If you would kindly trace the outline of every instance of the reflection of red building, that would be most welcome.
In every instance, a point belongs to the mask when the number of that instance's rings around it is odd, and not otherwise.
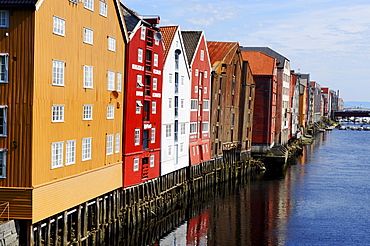
[[[159,176],[160,172],[160,146],[161,124],[161,108],[163,57],[164,51],[159,30],[156,26],[159,22],[159,16],[154,16],[142,17],[122,4],[122,9],[129,34],[130,41],[127,46],[126,59],[125,94],[123,133],[123,186],[128,187]]]
[[[207,245],[208,239],[209,219],[210,215],[208,210],[206,210],[202,212],[202,214],[190,220],[189,220],[188,224],[187,237],[187,245]]]
[[[211,67],[208,51],[205,38],[203,31],[182,31],[182,35],[189,65],[192,71],[191,80],[191,100],[190,123],[197,125],[196,132],[190,135],[189,148],[190,164],[193,165],[205,161],[210,160],[210,128],[210,100],[211,85],[210,83]]]

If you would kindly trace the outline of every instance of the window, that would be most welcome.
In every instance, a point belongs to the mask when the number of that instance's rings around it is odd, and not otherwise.
[[[156,132],[156,128],[151,128],[151,143],[155,143]]]
[[[107,17],[107,9],[108,5],[107,7],[107,2],[101,1],[100,2],[100,15],[105,16],[103,17]]]
[[[133,172],[134,171],[138,171],[139,169],[139,158],[134,158]]]
[[[64,86],[64,74],[65,62],[63,61],[56,60],[52,60],[53,65],[52,78],[52,85],[59,86]]]
[[[198,86],[194,86],[194,93],[198,93]]]
[[[92,120],[92,111],[93,105],[83,105],[83,120]]]
[[[111,135],[107,135],[106,138],[106,155],[112,155],[113,153],[113,139],[114,135],[112,133]]]
[[[118,92],[121,92],[122,90],[122,73],[118,72],[117,75],[117,88],[116,88]]]
[[[202,125],[202,132],[208,132],[209,130],[209,122],[203,122]]]
[[[193,134],[197,132],[197,123],[190,123],[190,134]]]
[[[204,86],[204,94],[207,94],[207,90],[208,91],[206,86],[205,88]]]
[[[184,150],[184,143],[180,143],[180,152],[183,152]]]
[[[180,108],[183,109],[184,107],[185,101],[186,100],[182,99],[180,101]]]
[[[92,89],[93,87],[93,66],[90,66],[84,65],[84,88],[88,88]]]
[[[180,126],[181,130],[180,128],[181,132],[181,135],[184,135],[185,133],[185,123],[181,123]]]
[[[157,89],[157,78],[153,78],[153,82],[152,89],[156,91]]]
[[[191,99],[191,111],[197,111],[198,107],[198,100],[196,99]]]
[[[167,98],[169,99],[168,104],[168,106],[171,110],[172,106],[172,98]]]
[[[150,155],[150,167],[154,167],[155,163],[154,165],[155,160],[155,156],[154,155]]]
[[[143,49],[139,48],[138,49],[138,62],[142,63],[143,61]]]
[[[68,140],[70,141],[66,141],[66,165],[68,165],[75,164],[76,162],[76,157],[75,159],[76,153],[76,140]]]
[[[204,71],[204,78],[207,78],[208,76],[208,72],[206,71]]]
[[[120,151],[121,134],[119,133],[116,134],[115,145],[115,153],[119,153]]]
[[[107,108],[107,119],[114,119],[114,105],[108,105]]]
[[[200,60],[203,61],[204,61],[204,52],[203,48],[200,52]]]
[[[65,36],[65,20],[56,16],[53,16],[53,33],[57,35],[64,36]]]
[[[93,11],[94,11],[94,0],[84,0],[84,6],[85,8],[90,10]]]
[[[199,70],[197,68],[195,71],[195,76],[198,76],[199,72]]]
[[[142,100],[136,100],[136,114],[141,114],[141,108],[143,105],[141,101]]]
[[[154,66],[157,67],[158,67],[158,54],[155,53],[154,56]]]
[[[170,156],[171,158],[172,154],[172,145],[169,145],[168,148],[168,156]]]
[[[172,74],[169,74],[169,83],[172,84]]]
[[[0,149],[0,178],[6,178],[6,158],[7,150],[5,149]]]
[[[140,35],[141,40],[145,40],[146,38],[146,27],[142,26],[144,27],[141,27],[141,37]]]
[[[8,83],[8,59],[9,55],[7,54],[1,54],[0,52],[0,83]]]
[[[54,142],[56,143],[52,143],[52,152],[51,169],[52,169],[60,167],[64,166],[63,165],[63,146],[64,142]]]
[[[156,101],[152,101],[152,114],[156,114]]]
[[[184,76],[181,76],[181,82],[180,80],[181,86],[184,86]]]
[[[145,85],[142,83],[142,75],[141,74],[137,74],[137,88],[141,88]]]
[[[52,108],[52,122],[64,122],[64,105],[53,105]]]
[[[92,138],[90,137],[88,138],[83,138],[82,141],[82,161],[92,160],[91,159],[91,154],[92,150],[91,152],[92,146]]]
[[[204,100],[203,103],[203,110],[205,111],[209,110],[209,100]]]
[[[108,82],[107,80],[108,86],[108,91],[114,91],[114,87],[115,87],[114,83],[115,79],[115,72],[113,71],[108,70],[107,74]]]
[[[85,43],[93,45],[93,30],[88,28],[84,27],[84,43]]]
[[[171,137],[172,125],[168,124],[170,125],[166,125],[166,137]]]
[[[108,50],[111,51],[115,52],[116,50],[116,39],[112,37],[108,37]]]
[[[1,105],[0,106],[0,136],[2,137],[6,137],[7,135],[7,106]]]
[[[138,146],[140,143],[140,129],[138,128],[135,129],[134,142],[135,146]]]

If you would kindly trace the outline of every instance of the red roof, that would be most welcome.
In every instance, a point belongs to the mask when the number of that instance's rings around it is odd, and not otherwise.
[[[244,61],[248,61],[249,64],[251,68],[253,76],[254,75],[274,75],[274,71],[276,66],[276,59],[261,52],[257,51],[241,51],[242,55]]]
[[[218,65],[218,62],[222,61],[227,54],[236,46],[237,46],[238,48],[239,44],[235,42],[215,42],[209,41],[207,42],[208,50],[209,54],[212,67],[213,67],[216,65]]]
[[[163,26],[165,27],[160,27],[160,29],[162,36],[165,48],[164,56],[164,60],[166,60],[168,53],[174,38],[175,34],[179,27],[177,26]]]

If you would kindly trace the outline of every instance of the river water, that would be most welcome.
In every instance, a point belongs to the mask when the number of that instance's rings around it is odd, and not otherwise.
[[[370,245],[370,131],[335,130],[318,134],[314,143],[305,147],[303,155],[297,159],[295,163],[287,166],[286,171],[279,175],[265,175],[235,187],[222,189],[197,212],[190,213],[186,220],[154,245],[182,246],[209,245],[225,246],[256,245]]]

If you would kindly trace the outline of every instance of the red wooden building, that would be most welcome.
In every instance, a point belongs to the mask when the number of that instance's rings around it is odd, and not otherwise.
[[[200,163],[204,161],[210,160],[211,156],[210,151],[210,113],[210,99],[211,85],[210,81],[211,67],[206,40],[205,39],[204,31],[181,31],[189,65],[192,71],[191,80],[191,97],[190,120],[190,125],[195,124],[197,125],[195,133],[191,133],[189,137],[189,150],[190,164],[193,165]]]
[[[123,144],[123,186],[126,187],[138,184],[150,179],[160,176],[160,146],[161,126],[162,84],[163,58],[164,48],[158,26],[160,18],[157,16],[138,16],[137,13],[122,4],[122,9],[130,39],[126,52],[125,98],[124,103]]]

